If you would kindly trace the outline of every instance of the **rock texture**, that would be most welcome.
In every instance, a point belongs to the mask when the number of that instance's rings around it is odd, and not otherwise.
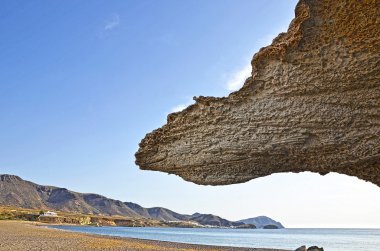
[[[145,136],[136,155],[136,162],[141,169],[161,171],[179,175],[184,179],[199,184],[221,185],[244,182],[259,177],[281,172],[298,172],[309,171],[324,174],[334,172],[354,176],[380,185],[380,1],[376,0],[359,1],[355,0],[300,0],[296,7],[295,17],[286,33],[280,33],[270,46],[263,48],[252,58],[252,76],[248,78],[241,89],[224,98],[204,97],[195,97],[196,103],[181,112],[169,114],[166,125]]]

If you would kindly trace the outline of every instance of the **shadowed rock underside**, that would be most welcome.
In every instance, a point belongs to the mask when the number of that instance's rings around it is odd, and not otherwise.
[[[286,33],[280,33],[270,46],[263,48],[254,55],[252,62],[252,76],[247,79],[241,89],[224,98],[204,97],[195,97],[196,103],[180,112],[169,114],[166,125],[146,135],[136,155],[136,163],[144,170],[155,170],[179,175],[184,179],[198,184],[221,185],[244,182],[256,178],[282,172],[298,172],[309,171],[324,174],[335,172],[357,177],[380,186],[380,1],[334,0],[302,0],[296,5],[295,16]]]

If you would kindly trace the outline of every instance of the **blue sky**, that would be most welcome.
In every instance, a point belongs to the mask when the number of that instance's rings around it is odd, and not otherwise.
[[[141,171],[134,165],[134,153],[145,134],[165,123],[167,114],[190,104],[193,96],[226,96],[232,90],[236,90],[250,71],[249,62],[254,53],[287,27],[294,15],[295,1],[212,0],[160,1],[153,0],[117,1],[77,1],[26,1],[4,0],[0,9],[0,117],[0,173],[12,173],[38,183],[66,187],[74,191],[99,193],[117,199],[139,203],[144,206],[163,206],[182,213],[205,212],[214,213],[232,220],[265,214],[281,221],[286,225],[292,227],[380,227],[380,189],[369,183],[350,177],[334,174],[323,177],[316,174],[278,174],[237,185],[220,187],[198,186],[184,181],[178,177],[157,172]]]

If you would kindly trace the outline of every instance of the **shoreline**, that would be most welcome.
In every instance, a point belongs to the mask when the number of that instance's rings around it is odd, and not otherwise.
[[[37,222],[19,221],[12,221],[2,220],[0,223],[0,250],[60,250],[148,250],[168,250],[173,251],[177,250],[198,251],[206,250],[209,251],[230,251],[234,250],[239,251],[290,251],[288,250],[276,249],[254,248],[231,247],[191,244],[143,239],[93,234],[82,233],[66,230],[51,228],[52,225]]]

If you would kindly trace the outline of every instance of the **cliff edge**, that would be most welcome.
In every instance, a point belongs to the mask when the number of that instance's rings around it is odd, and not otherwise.
[[[274,173],[310,171],[325,174],[332,172],[355,176],[380,186],[380,1],[376,0],[361,1],[351,0],[336,1],[302,0],[296,6],[294,19],[291,23],[287,32],[279,34],[270,46],[263,48],[254,55],[252,62],[252,76],[247,79],[241,89],[224,98],[204,97],[195,97],[196,103],[181,112],[169,114],[166,125],[150,133],[141,141],[139,150],[136,154],[136,163],[141,169],[161,171],[178,175],[184,179],[198,184],[221,185],[239,183]]]

